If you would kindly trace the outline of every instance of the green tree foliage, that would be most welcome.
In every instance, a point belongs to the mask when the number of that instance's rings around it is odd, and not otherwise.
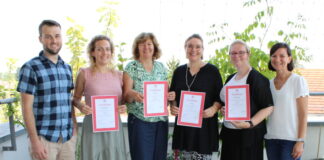
[[[118,27],[118,25],[120,18],[117,13],[117,10],[115,9],[119,4],[119,2],[111,1],[105,1],[104,3],[105,5],[104,6],[97,9],[97,13],[98,11],[101,15],[99,19],[99,23],[103,24],[104,28],[102,32],[102,34],[112,38],[114,37],[113,30],[113,29]],[[116,65],[118,70],[123,71],[125,62],[131,59],[123,56],[124,50],[124,48],[126,44],[125,42],[122,42],[118,44],[115,44],[115,54],[117,57],[117,61]]]
[[[10,81],[14,80],[15,78],[16,80],[15,76],[15,72],[16,74],[17,68],[18,68],[16,64],[18,60],[19,59],[12,58],[8,58],[6,64],[6,65],[8,69],[8,75],[7,79],[8,81],[9,79],[9,83],[11,83]]]
[[[23,124],[23,120],[21,111],[20,106],[20,98],[19,94],[16,90],[16,87],[18,83],[17,80],[17,73],[18,69],[17,64],[16,64],[18,60],[13,58],[8,58],[6,64],[7,68],[7,72],[3,74],[4,75],[0,78],[2,79],[4,84],[0,86],[0,99],[5,99],[15,97],[18,99],[15,103],[5,105],[5,107],[1,107],[0,114],[0,118],[0,122],[6,122],[8,121],[8,117],[13,115],[14,117],[15,123],[24,126]],[[5,116],[1,117],[3,114]]]
[[[70,62],[73,72],[73,77],[76,77],[78,71],[79,71],[80,67],[84,67],[86,65],[86,61],[83,56],[85,52],[86,48],[85,47],[88,40],[83,36],[85,29],[83,26],[79,25],[71,18],[67,17],[68,21],[74,25],[68,29],[66,33],[67,35],[68,41],[66,44],[70,50],[73,55]],[[120,2],[109,1],[105,1],[103,7],[98,8],[97,11],[100,15],[98,22],[103,25],[103,30],[101,34],[105,35],[113,39],[114,34],[113,33],[113,29],[118,27],[119,19],[120,19],[117,13],[116,7]],[[130,59],[123,56],[124,48],[126,44],[124,41],[120,43],[115,45],[115,54],[117,57],[117,63],[116,65],[118,70],[123,70],[124,63]]]
[[[118,27],[118,23],[120,19],[115,8],[119,3],[120,2],[109,1],[105,1],[104,4],[105,4],[104,6],[97,9],[97,13],[98,11],[101,15],[99,21],[99,23],[102,23],[104,27],[104,29],[102,33],[103,35],[107,35],[108,37],[113,38],[113,28],[117,28]]]
[[[305,23],[304,25],[305,20],[302,16],[298,16],[297,20],[293,21],[289,21],[283,26],[284,28],[274,32],[278,34],[274,35],[271,35],[271,39],[276,39],[274,40],[268,40],[267,36],[269,36],[269,30],[272,29],[271,27],[274,10],[274,7],[269,4],[268,0],[250,0],[243,3],[243,7],[250,9],[253,7],[259,9],[256,13],[253,21],[242,29],[244,30],[242,32],[236,31],[230,34],[229,35],[226,29],[229,25],[228,23],[224,23],[220,25],[213,24],[211,27],[211,31],[206,34],[213,39],[208,44],[213,44],[215,43],[220,44],[229,43],[220,47],[215,50],[215,55],[210,58],[209,62],[215,65],[219,68],[222,75],[223,80],[229,75],[235,72],[235,68],[231,64],[229,58],[229,44],[234,40],[239,39],[245,41],[249,46],[251,50],[250,62],[251,66],[258,70],[267,77],[270,78],[274,76],[274,72],[268,71],[269,54],[269,50],[275,43],[280,41],[288,43],[291,47],[294,60],[297,66],[303,61],[309,61],[310,57],[305,54],[306,49],[297,45],[293,42],[307,41],[307,37],[302,33],[306,28]]]
[[[167,74],[167,79],[170,85],[171,83],[171,82],[174,70],[178,67],[180,63],[179,59],[177,59],[173,56],[170,60],[169,59],[167,63],[166,63],[168,71]]]
[[[115,52],[117,53],[114,54],[118,53],[117,54],[117,63],[116,65],[118,70],[122,71],[124,70],[124,66],[125,62],[131,59],[132,58],[123,57],[124,49],[124,48],[126,44],[127,43],[122,42],[119,44],[115,45],[115,49],[116,47]],[[116,51],[119,51],[117,52]]]
[[[83,36],[84,31],[84,27],[80,25],[76,24],[76,23],[72,18],[68,17],[67,16],[67,20],[73,24],[66,32],[66,37],[67,35],[68,40],[65,44],[67,45],[72,54],[72,56],[70,62],[70,66],[71,64],[74,79],[76,79],[77,74],[80,68],[85,66],[86,65],[86,61],[84,57],[83,56],[85,53],[86,48],[85,47],[88,40]],[[81,151],[80,148],[80,143],[77,143],[76,155],[76,159],[79,160]],[[78,113],[74,113],[77,115],[81,114],[80,112],[76,112]]]
[[[71,51],[72,55],[70,62],[71,68],[72,66],[73,77],[75,78],[77,74],[77,73],[81,67],[85,66],[86,62],[85,58],[82,57],[82,56],[85,52],[85,47],[87,40],[83,35],[84,29],[85,28],[80,25],[76,24],[74,20],[71,18],[67,17],[67,20],[73,24],[73,26],[69,28],[66,32],[66,35],[68,39],[69,40],[65,43],[69,49]]]

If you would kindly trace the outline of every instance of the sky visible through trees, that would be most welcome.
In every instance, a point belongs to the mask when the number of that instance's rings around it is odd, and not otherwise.
[[[198,33],[202,35],[204,39],[205,50],[204,55],[205,59],[214,54],[215,48],[220,47],[220,44],[213,44],[209,45],[208,42],[211,38],[206,35],[212,24],[218,24],[227,23],[231,25],[228,29],[229,33],[238,30],[251,22],[255,14],[255,10],[242,7],[244,1],[238,0],[219,1],[211,0],[138,0],[134,1],[120,0],[116,8],[120,18],[118,27],[113,30],[114,34],[113,41],[117,44],[121,42],[126,42],[125,52],[125,57],[131,57],[131,48],[134,38],[141,32],[153,32],[157,37],[162,49],[163,54],[160,60],[165,63],[173,56],[181,61],[182,64],[186,62],[183,46],[185,39],[193,33]],[[38,25],[44,19],[54,19],[61,23],[62,27],[63,41],[67,41],[66,34],[66,30],[72,24],[67,21],[67,17],[73,18],[77,24],[82,25],[85,30],[84,35],[88,40],[102,31],[102,25],[98,23],[100,15],[96,10],[105,4],[100,0],[71,0],[67,1],[61,0],[54,1],[44,0],[32,0],[28,1],[20,0],[0,1],[0,16],[1,20],[0,35],[1,50],[0,57],[0,72],[5,71],[7,58],[16,58],[18,66],[37,55],[42,48],[38,40]],[[306,68],[324,68],[324,58],[321,47],[324,40],[324,18],[321,16],[324,15],[324,1],[318,0],[268,0],[274,7],[274,17],[272,21],[273,28],[285,28],[285,22],[289,20],[295,20],[298,15],[302,15],[306,20],[305,24],[307,28],[304,34],[308,37],[307,42],[301,44],[307,49],[307,55],[313,55],[313,60],[309,63],[302,64]],[[72,56],[66,46],[63,46],[60,55],[68,62]]]

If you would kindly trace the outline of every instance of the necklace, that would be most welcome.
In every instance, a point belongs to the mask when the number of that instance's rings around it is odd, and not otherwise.
[[[189,86],[188,81],[188,77],[187,79],[188,71],[188,67],[189,69],[188,64],[186,70],[186,75],[185,79],[186,81],[186,85],[188,89],[189,92],[190,90],[190,89],[195,80],[197,76],[199,71],[196,73],[191,83],[190,84]]]

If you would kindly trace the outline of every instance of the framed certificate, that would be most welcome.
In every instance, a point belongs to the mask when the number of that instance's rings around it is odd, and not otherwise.
[[[250,120],[250,102],[249,85],[238,85],[236,86],[226,86],[225,106],[225,121],[234,121],[232,120],[239,121],[246,121]]]
[[[144,89],[143,94],[144,92],[144,98],[143,102],[144,104],[144,117],[164,116],[166,116],[168,115],[167,104],[168,84],[168,82],[166,81],[145,81],[144,84]]]
[[[91,103],[93,112],[92,114],[93,132],[117,131],[119,130],[118,106],[118,97],[116,96],[108,96],[105,95],[101,96],[91,96]]]
[[[202,114],[204,106],[205,97],[205,93],[201,92],[183,91],[181,93],[180,101],[178,118],[177,125],[178,125],[201,128],[202,122]]]

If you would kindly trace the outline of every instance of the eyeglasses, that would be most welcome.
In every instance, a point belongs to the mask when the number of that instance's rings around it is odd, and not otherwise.
[[[230,52],[230,55],[233,56],[239,55],[240,56],[244,55],[244,54],[248,52],[245,51],[241,51],[237,52]]]

